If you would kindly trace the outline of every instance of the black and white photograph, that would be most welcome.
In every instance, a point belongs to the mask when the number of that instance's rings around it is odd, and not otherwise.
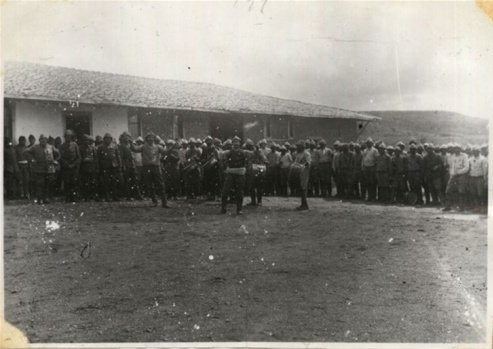
[[[1,76],[3,96],[3,164],[2,309],[1,344],[2,348],[233,347],[348,348],[439,347],[490,348],[493,343],[488,261],[493,252],[488,243],[489,154],[493,95],[493,1],[338,1],[208,0],[204,1],[4,1],[1,7]]]

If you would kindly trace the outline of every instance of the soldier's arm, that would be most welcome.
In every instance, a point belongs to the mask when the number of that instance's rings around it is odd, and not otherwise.
[[[470,163],[466,156],[463,156],[463,165],[464,165],[462,169],[458,170],[457,173],[459,175],[465,174],[469,172],[470,164]]]
[[[143,145],[139,146],[135,146],[133,142],[134,141],[130,141],[130,148],[132,152],[142,152]]]
[[[34,159],[33,147],[29,147],[25,149],[24,148],[23,154],[28,162],[32,162]]]
[[[56,161],[60,159],[61,154],[59,150],[57,148],[53,147],[52,146],[53,150],[53,153],[54,161]]]
[[[218,159],[226,159],[230,151],[228,150],[219,150],[217,151],[218,157]]]
[[[79,147],[76,143],[75,145],[75,149],[76,157],[73,164],[76,166],[80,165],[81,161],[81,155]]]

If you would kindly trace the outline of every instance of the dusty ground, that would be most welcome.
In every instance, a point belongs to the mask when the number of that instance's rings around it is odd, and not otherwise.
[[[434,208],[391,207],[309,199],[311,211],[299,212],[292,209],[300,203],[295,199],[266,198],[263,207],[245,209],[245,216],[218,215],[219,206],[202,203],[191,205],[181,200],[170,210],[148,207],[149,202],[54,204],[45,206],[8,204],[5,208],[5,234],[4,239],[6,319],[26,332],[31,342],[168,342],[219,341],[402,342],[484,342],[486,330],[487,229],[485,216],[450,213],[446,215]],[[47,228],[47,221],[56,221],[60,229]]]

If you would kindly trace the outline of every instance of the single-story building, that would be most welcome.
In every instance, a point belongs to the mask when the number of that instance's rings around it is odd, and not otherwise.
[[[156,79],[89,71],[22,62],[10,62],[5,65],[4,76],[4,134],[15,141],[19,136],[32,134],[37,138],[41,133],[55,137],[63,135],[64,130],[73,129],[79,138],[82,134],[101,135],[108,132],[117,137],[124,131],[129,131],[134,138],[152,131],[164,139],[213,136],[223,140],[236,135],[256,141],[263,139],[278,141],[311,138],[318,139],[323,138],[329,143],[338,139],[342,141],[355,141],[367,123],[380,118],[346,110],[261,95],[236,89],[205,83]]]

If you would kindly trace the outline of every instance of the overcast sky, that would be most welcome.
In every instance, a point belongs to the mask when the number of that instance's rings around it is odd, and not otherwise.
[[[91,70],[158,78],[208,82],[242,89],[256,93],[355,110],[447,110],[484,118],[492,117],[493,81],[493,23],[471,1],[457,2],[385,2],[381,1],[343,2],[267,1],[263,7],[264,1],[231,1],[171,2],[28,2],[3,2],[1,10],[2,60],[18,60]]]

